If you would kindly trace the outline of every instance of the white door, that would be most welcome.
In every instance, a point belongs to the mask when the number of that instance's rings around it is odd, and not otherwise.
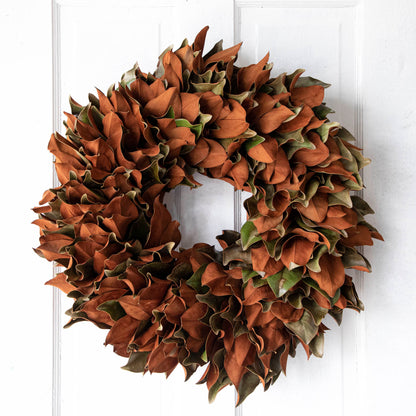
[[[5,69],[1,117],[7,114],[4,130],[5,149],[3,218],[6,238],[2,242],[5,288],[1,310],[7,337],[2,346],[1,376],[8,385],[1,393],[0,408],[2,414],[32,414],[60,416],[107,415],[150,415],[158,416],[292,414],[355,416],[414,414],[413,399],[415,363],[413,349],[416,339],[413,317],[416,313],[415,249],[413,245],[416,201],[414,196],[416,104],[413,76],[416,68],[416,6],[413,0],[329,0],[325,1],[235,0],[152,0],[53,0],[51,4],[46,1],[20,1],[0,6],[2,55],[9,56]],[[324,357],[307,359],[300,349],[295,359],[289,359],[287,377],[283,376],[264,394],[259,387],[240,408],[234,409],[235,397],[231,387],[222,390],[213,404],[208,404],[206,387],[195,384],[198,374],[185,383],[180,367],[166,380],[163,375],[140,375],[121,370],[126,361],[103,345],[106,332],[86,322],[62,330],[71,301],[42,283],[50,278],[51,267],[31,253],[28,247],[36,245],[36,231],[26,225],[35,218],[27,210],[36,204],[45,188],[52,185],[52,166],[46,147],[51,128],[62,130],[62,111],[69,109],[68,95],[82,104],[95,87],[105,90],[137,61],[142,71],[154,72],[159,53],[172,43],[177,48],[186,36],[190,41],[204,25],[210,26],[207,38],[208,47],[223,38],[225,47],[244,41],[237,62],[242,65],[257,62],[269,51],[274,75],[305,67],[306,74],[333,84],[326,92],[326,103],[337,112],[330,119],[340,122],[355,134],[359,145],[374,162],[364,170],[365,198],[377,212],[372,222],[387,240],[364,251],[374,267],[371,275],[356,273],[356,286],[366,307],[365,313],[346,312],[340,329],[330,317],[326,323],[331,329],[326,336]],[[200,177],[201,189],[175,191],[167,200],[172,213],[181,223],[182,246],[188,247],[197,242],[215,243],[215,236],[225,229],[232,229],[244,220],[240,197],[228,184]]]

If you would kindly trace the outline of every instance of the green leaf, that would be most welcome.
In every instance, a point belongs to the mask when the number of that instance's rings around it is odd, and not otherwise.
[[[296,69],[292,74],[286,75],[285,80],[286,81],[284,81],[287,88],[289,89],[290,85],[292,82],[296,77],[306,71],[304,70],[306,69],[298,68],[300,69]]]
[[[265,202],[266,206],[271,210],[275,210],[275,208],[273,204],[273,200],[276,194],[276,193],[274,185],[270,184],[268,184],[263,187],[266,189]]]
[[[222,369],[217,380],[214,384],[209,390],[208,397],[209,402],[212,403],[215,399],[219,391],[224,387],[231,384],[231,380],[228,377],[226,373],[225,369]]]
[[[232,296],[231,295],[228,299],[228,301],[229,307],[224,310],[224,311],[220,313],[221,318],[228,320],[233,325],[235,321],[240,314],[241,312],[241,305],[240,301],[238,301],[236,297]]]
[[[317,231],[318,231],[324,235],[328,240],[330,244],[329,254],[330,253],[331,254],[334,252],[336,244],[340,239],[342,237],[335,231],[331,230],[322,228],[318,228]]]
[[[223,90],[226,82],[226,78],[221,81],[216,83],[195,83],[191,82],[191,83],[193,87],[196,92],[205,92],[210,91],[217,95],[223,95]]]
[[[357,178],[357,182],[355,182],[349,179],[344,181],[343,180],[343,185],[349,189],[351,190],[358,191],[362,190],[363,187],[362,182],[360,175],[355,174],[353,175]]]
[[[248,140],[244,143],[244,147],[247,152],[252,148],[261,143],[265,141],[265,138],[261,136],[257,135]]]
[[[255,271],[248,269],[242,269],[243,284],[244,283],[246,283],[251,279],[259,275],[258,274],[256,271]]]
[[[122,75],[120,83],[123,87],[129,86],[135,79],[136,81],[136,69],[140,68],[139,67],[137,62],[136,62],[133,67]]]
[[[70,95],[69,100],[71,111],[71,113],[74,115],[79,115],[83,108],[84,107],[75,102],[71,96]]]
[[[236,231],[232,230],[223,230],[221,235],[217,235],[216,238],[216,239],[220,241],[224,241],[228,247],[234,244],[240,237],[240,233]]]
[[[212,79],[213,72],[211,70],[207,70],[202,74],[194,74],[195,80],[195,82],[202,83],[209,83]]]
[[[76,271],[84,276],[84,279],[88,280],[93,279],[94,275],[96,276],[96,272],[94,268],[94,259],[90,257],[87,261],[81,264],[77,264],[75,267]],[[63,250],[62,248],[61,251]]]
[[[291,115],[283,121],[283,124],[288,122],[296,118],[300,113],[303,107],[299,106],[298,106],[291,108],[291,111],[294,113]],[[281,105],[279,102],[277,105],[276,103],[276,108],[280,107]],[[301,140],[297,140],[303,142],[304,140],[303,135]]]
[[[315,107],[314,106],[313,110],[315,114],[318,118],[322,120],[326,118],[327,118],[328,114],[332,113],[336,113],[332,109],[323,104],[320,105]]]
[[[330,310],[329,310],[328,314],[333,317],[336,322],[339,325],[337,326],[341,325],[342,321],[343,313],[343,309],[338,308],[334,308]]]
[[[356,140],[354,136],[344,127],[341,127],[336,135],[340,138],[345,141],[351,142]]]
[[[228,99],[232,99],[235,100],[241,104],[242,104],[244,100],[255,93],[255,89],[253,87],[253,89],[249,91],[245,91],[241,93],[237,94],[235,94],[227,93],[226,96]]]
[[[282,145],[290,141],[295,141],[301,143],[305,142],[304,141],[304,137],[302,136],[302,132],[303,128],[300,128],[300,129],[290,132],[283,133],[279,133],[278,132],[279,136],[275,138],[277,139],[280,145]]]
[[[157,68],[154,75],[155,75],[156,78],[160,78],[164,75],[165,71],[165,69],[163,65],[163,58],[165,54],[173,49],[173,45],[171,45],[168,47],[159,55],[158,60]]]
[[[202,290],[202,286],[201,281],[202,275],[204,272],[207,266],[207,264],[203,264],[205,265],[200,266],[198,270],[186,281],[187,285],[195,289],[199,294]]]
[[[167,111],[164,117],[167,118],[169,118],[174,119],[175,117],[174,110],[172,106],[169,106]]]
[[[331,302],[331,307],[333,307],[334,306],[336,302],[338,302],[339,299],[341,294],[341,290],[342,289],[338,288],[335,293],[334,297],[332,298],[330,304]]]
[[[258,235],[258,233],[257,229],[252,221],[247,221],[242,227],[240,233],[241,231],[241,238],[242,246],[243,250],[247,250],[249,246],[261,240],[261,236]]]
[[[222,317],[221,316],[221,312],[216,312],[209,317],[209,326],[214,334],[217,335],[219,334],[222,329],[223,321]]]
[[[184,119],[175,119],[176,126],[179,127],[184,127],[188,128],[194,133],[196,138],[198,139],[200,136],[202,132],[203,128],[203,124],[201,123],[193,125],[188,120]]]
[[[241,262],[252,265],[251,264],[251,254],[249,250],[243,250],[241,246],[236,244],[233,245],[224,249],[223,254],[223,264],[226,265],[233,261]]]
[[[342,259],[343,264],[345,268],[362,267],[368,269],[369,272],[371,272],[371,266],[369,262],[362,254],[358,253],[355,249],[349,248],[346,247],[346,252],[343,254]]]
[[[143,213],[141,213],[138,219],[131,224],[129,229],[128,240],[139,240],[144,247],[147,242],[150,235],[150,225],[147,221]]]
[[[299,77],[295,85],[296,88],[306,87],[318,85],[324,87],[322,88],[327,88],[331,86],[331,84],[326,83],[315,78],[308,76],[304,76],[306,77]]]
[[[104,115],[98,110],[98,106],[92,106],[91,108],[91,112],[93,120],[97,126],[99,130],[101,130],[103,129],[103,125],[102,120],[104,119]]]
[[[309,277],[305,277],[303,281],[309,286],[313,288],[318,291],[329,300],[331,299],[329,295],[323,290],[321,289],[316,281]]]
[[[149,352],[132,352],[129,357],[127,364],[125,366],[121,367],[122,369],[137,373],[144,372],[146,365]]]
[[[312,316],[309,311],[305,310],[302,317],[299,321],[295,322],[283,323],[289,329],[302,340],[305,344],[309,344],[316,335],[317,335],[319,327],[316,325]]]
[[[162,183],[159,175],[160,167],[158,163],[158,160],[153,160],[150,166],[143,170],[143,180],[146,181],[152,181],[152,180],[156,183]]]
[[[323,185],[321,186],[327,187],[331,190],[334,190],[335,188],[332,182],[332,175],[328,175],[324,174],[326,175],[321,175],[323,176],[322,181],[323,179]]]
[[[248,372],[244,374],[240,382],[238,389],[238,400],[236,404],[236,407],[242,404],[247,397],[253,392],[260,382],[260,380],[258,376],[254,374],[250,371],[248,371]]]
[[[356,291],[354,285],[348,286],[349,285],[345,285],[341,288],[342,290],[342,295],[352,304],[348,304],[347,307],[355,310],[359,312],[364,310],[364,305],[361,300],[360,300]]]
[[[271,78],[267,83],[262,86],[260,90],[261,92],[265,92],[267,94],[273,93],[272,95],[276,94],[285,93],[287,92],[287,88],[284,84],[284,79],[286,78],[286,74],[280,74],[279,76],[275,78]]]
[[[316,335],[309,344],[310,351],[317,357],[322,358],[324,351],[324,334],[322,333]]]
[[[97,310],[103,311],[108,313],[113,320],[116,321],[120,319],[122,317],[126,315],[126,313],[122,307],[117,300],[110,300],[100,304],[97,308]]]
[[[205,54],[204,57],[205,60],[217,53],[223,50],[223,40],[221,39],[212,47],[210,51]]]
[[[253,287],[257,288],[262,286],[267,285],[267,280],[263,278],[263,277],[259,275],[259,276],[253,278],[252,281]]]
[[[370,207],[368,203],[358,196],[353,195],[355,196],[351,196],[351,198],[353,205],[354,209],[363,216],[367,215],[368,214],[374,214],[374,210]]]
[[[169,280],[171,280],[177,284],[179,284],[182,279],[186,280],[190,278],[193,274],[192,268],[190,264],[188,263],[183,263],[174,267],[172,271],[166,278]]]
[[[89,107],[90,109],[90,104],[89,104],[86,106],[82,107],[81,111],[80,112],[77,117],[80,120],[85,123],[89,125],[91,125],[88,115]]]
[[[303,269],[304,268],[301,267],[290,270],[286,268],[283,271],[283,280],[284,280],[283,284],[282,289],[286,292],[302,279],[302,273]]]
[[[107,97],[110,98],[111,98],[112,95],[114,90],[115,90],[115,84],[112,84],[108,87],[107,92]]]
[[[276,257],[276,253],[277,243],[278,243],[280,239],[273,239],[275,240],[268,241],[264,241],[264,246],[265,244],[268,253],[270,257]],[[284,233],[280,234],[283,235],[283,234]]]
[[[319,261],[323,254],[325,254],[328,250],[327,246],[325,245],[321,245],[314,253],[312,259],[307,263],[306,267],[314,272],[319,273],[321,270],[319,263]]]
[[[300,309],[303,308],[302,301],[304,296],[302,293],[298,292],[296,292],[288,294],[287,298],[287,302],[291,305],[296,309]]]
[[[316,149],[315,145],[303,136],[303,142],[293,141],[287,143],[286,145],[287,147],[286,151],[288,159],[291,159],[294,154],[300,149],[309,149],[313,150]]]
[[[332,193],[328,194],[328,206],[341,205],[342,205],[348,208],[352,208],[353,204],[351,198],[349,189],[345,189],[341,191],[336,193]]]
[[[371,159],[364,157],[360,151],[356,149],[352,148],[349,150],[356,160],[357,161],[358,169],[359,170],[371,163]]]
[[[169,263],[164,263],[156,261],[150,263],[148,263],[138,269],[138,271],[144,275],[145,276],[153,277],[153,276],[161,279],[165,279],[169,274],[171,269],[171,267]]]
[[[212,119],[212,115],[210,114],[199,113],[198,120],[199,120],[199,124],[202,124],[204,127],[206,123],[207,123]]]
[[[312,299],[308,298],[304,298],[302,302],[304,308],[308,310],[311,314],[313,318],[316,325],[319,325],[328,312],[328,309],[324,308],[320,306]]]
[[[283,271],[267,277],[267,282],[277,298],[281,297],[302,279],[302,268],[297,268],[289,271],[286,267]]]
[[[304,194],[302,191],[298,191],[298,197],[292,201],[292,203],[297,202],[301,203],[303,206],[307,207],[311,198],[315,195],[320,185],[321,185],[320,182],[317,178],[313,178],[306,184],[306,188]]]
[[[333,128],[338,127],[340,127],[340,123],[336,122],[328,122],[326,123],[325,123],[316,130],[319,134],[321,137],[322,142],[325,143],[327,140],[329,135],[329,131]]]
[[[274,274],[267,277],[267,281],[270,287],[274,293],[276,297],[280,297],[279,295],[280,289],[279,285],[281,280],[282,280],[282,272],[281,272]]]

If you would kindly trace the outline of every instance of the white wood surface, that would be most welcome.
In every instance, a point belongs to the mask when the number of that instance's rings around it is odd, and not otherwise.
[[[300,1],[240,0],[139,1],[129,0],[53,0],[54,22],[51,18],[52,7],[48,0],[2,1],[0,5],[0,73],[3,87],[0,107],[2,147],[1,244],[2,279],[0,365],[0,414],[70,416],[97,415],[223,415],[292,414],[356,416],[414,415],[415,331],[416,293],[414,235],[416,231],[415,164],[416,99],[413,77],[416,69],[416,6],[413,0]],[[184,37],[192,41],[196,33],[206,24],[210,25],[207,41],[208,47],[223,37],[225,46],[244,41],[238,62],[243,65],[260,59],[269,51],[275,74],[306,68],[307,74],[333,84],[327,92],[327,104],[337,111],[332,117],[354,132],[373,163],[364,170],[365,198],[377,212],[371,220],[387,240],[365,250],[373,266],[373,274],[355,277],[366,311],[360,315],[347,310],[341,329],[329,320],[324,357],[307,359],[302,351],[288,363],[288,377],[282,376],[267,393],[256,391],[236,413],[232,388],[222,391],[213,405],[208,405],[206,387],[194,385],[197,375],[185,384],[180,368],[167,380],[157,375],[143,376],[120,370],[125,361],[103,345],[105,332],[88,323],[77,324],[67,330],[59,330],[67,318],[63,313],[71,303],[64,297],[55,298],[55,314],[59,309],[61,322],[53,318],[52,288],[42,286],[52,275],[51,266],[34,254],[30,248],[37,245],[37,229],[29,223],[36,217],[29,210],[39,200],[44,189],[52,185],[52,160],[46,149],[52,127],[61,123],[57,115],[68,108],[68,94],[83,103],[95,86],[104,90],[137,60],[142,70],[153,72],[160,52],[172,42],[177,48]],[[174,216],[182,222],[183,247],[200,241],[213,243],[222,229],[235,227],[234,193],[228,184],[204,180],[202,189],[174,191],[168,202]],[[206,227],[202,228],[195,220],[203,217]],[[53,101],[59,109],[53,120]]]

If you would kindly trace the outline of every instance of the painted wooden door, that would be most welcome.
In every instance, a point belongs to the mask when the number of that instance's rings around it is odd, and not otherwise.
[[[58,416],[93,415],[150,415],[158,416],[290,414],[349,416],[412,414],[412,377],[415,367],[411,349],[416,341],[415,329],[411,317],[416,314],[415,281],[411,276],[415,259],[411,233],[415,230],[413,187],[415,147],[411,138],[416,122],[414,91],[409,78],[415,68],[415,3],[410,0],[359,0],[294,1],[272,0],[150,0],[52,0],[52,25],[49,25],[49,4],[43,1],[36,7],[26,0],[1,17],[16,16],[25,53],[31,56],[33,66],[37,54],[29,47],[38,45],[41,54],[34,73],[45,83],[53,79],[53,100],[37,92],[37,103],[53,114],[53,128],[62,131],[62,111],[68,110],[68,95],[82,103],[95,86],[104,90],[137,61],[143,71],[153,71],[160,52],[173,43],[177,48],[186,36],[190,41],[203,26],[210,25],[207,41],[210,46],[222,37],[225,46],[244,41],[238,61],[242,65],[258,61],[269,51],[275,74],[307,68],[306,74],[333,84],[327,91],[326,102],[337,111],[332,119],[340,122],[355,134],[366,155],[375,160],[364,172],[365,197],[378,212],[374,222],[388,241],[365,250],[373,266],[373,276],[355,275],[356,285],[368,311],[360,315],[348,311],[340,328],[329,318],[324,357],[307,359],[299,349],[296,359],[289,360],[287,377],[282,376],[266,394],[259,389],[238,409],[234,408],[235,397],[231,387],[221,391],[214,404],[208,405],[206,387],[195,385],[198,374],[185,384],[179,367],[166,381],[162,375],[139,375],[120,370],[125,360],[103,346],[105,332],[88,323],[77,324],[66,330],[61,329],[71,302],[59,294],[41,286],[47,278],[45,264],[33,261],[31,290],[43,300],[37,316],[41,335],[34,350],[45,365],[41,371],[35,360],[25,361],[31,383],[24,381],[24,370],[18,358],[12,358],[2,371],[11,381],[11,392],[0,404],[0,409],[20,409],[16,414],[25,414],[35,406],[37,414]],[[181,189],[174,192],[166,199],[173,216],[181,222],[182,246],[186,248],[199,241],[216,244],[215,237],[224,229],[238,228],[245,219],[241,201],[247,196],[236,192],[227,184],[198,177],[203,186],[197,190]],[[34,205],[50,174],[50,160],[45,157],[47,138],[36,135],[37,146],[27,145],[33,156],[24,155],[29,166],[37,166],[40,179],[30,194]],[[50,127],[36,125],[36,116],[30,115],[36,134],[43,133]],[[32,400],[18,399],[20,382]],[[9,53],[23,66],[26,61],[10,48]],[[36,245],[34,233],[26,233],[28,245]],[[53,306],[53,318],[45,304],[46,298]],[[47,44],[49,29],[52,34],[52,51]],[[17,329],[10,326],[10,333],[17,336]],[[15,305],[11,299],[1,308]]]

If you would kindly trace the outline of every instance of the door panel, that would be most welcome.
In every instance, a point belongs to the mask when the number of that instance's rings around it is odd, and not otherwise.
[[[334,2],[236,1],[236,41],[244,41],[242,51],[239,57],[239,62],[245,65],[260,60],[269,50],[270,61],[274,62],[273,72],[275,75],[285,72],[289,74],[299,68],[306,68],[305,76],[311,76],[333,85],[325,91],[325,100],[328,106],[336,110],[336,114],[330,114],[329,119],[340,122],[357,136],[358,115],[356,110],[359,106],[357,91],[359,79],[357,68],[359,54],[356,38],[360,29],[357,9],[354,4],[332,1]],[[331,329],[325,336],[325,352],[322,360],[312,356],[308,362],[302,347],[298,348],[296,359],[289,359],[286,378],[283,374],[265,395],[260,388],[244,403],[244,410],[247,414],[264,413],[275,406],[283,413],[290,412],[295,408],[300,413],[306,412],[310,415],[319,415],[322,411],[322,393],[329,397],[331,403],[342,403],[346,385],[353,375],[351,373],[346,381],[344,374],[344,330],[338,327],[330,316],[324,322]],[[358,322],[352,311],[346,311],[345,318],[354,328]],[[333,414],[342,415],[343,408],[335,408]],[[355,336],[350,345],[354,345],[358,340]],[[354,349],[347,354],[351,354],[355,357]]]
[[[70,108],[66,98],[70,95],[80,103],[86,102],[88,92],[94,92],[95,86],[105,92],[112,83],[118,82],[122,73],[131,68],[137,59],[142,71],[151,72],[155,70],[159,54],[172,43],[177,49],[187,35],[191,43],[197,32],[206,24],[213,25],[206,43],[209,49],[221,36],[229,46],[233,40],[232,20],[217,19],[216,12],[219,1],[210,2],[211,7],[200,17],[201,3],[145,2],[93,2],[66,1],[57,3],[58,66],[58,80],[57,101],[61,103],[61,112]],[[234,394],[231,388],[220,394],[213,405],[208,405],[206,387],[194,385],[204,371],[200,371],[184,384],[184,373],[179,366],[168,379],[159,374],[147,375],[135,374],[119,369],[127,360],[114,354],[111,346],[102,346],[107,332],[85,322],[60,331],[61,351],[61,367],[60,371],[61,411],[63,416],[82,414],[110,414],[194,415],[197,407],[199,415],[234,413]],[[221,233],[221,229],[234,229],[234,192],[231,186],[220,181],[213,181],[201,176],[196,179],[204,185],[198,190],[183,189],[175,191],[165,198],[173,217],[181,222],[182,246],[187,248],[198,242],[215,243],[215,236]],[[70,307],[70,300],[62,297],[62,324],[65,323],[64,311]],[[221,7],[228,5],[232,8],[232,1],[221,1]]]

